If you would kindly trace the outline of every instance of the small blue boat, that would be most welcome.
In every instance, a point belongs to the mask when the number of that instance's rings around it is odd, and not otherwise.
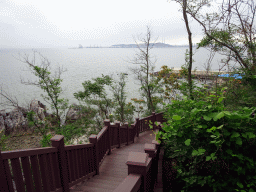
[[[232,77],[236,79],[242,79],[242,76],[239,74],[230,75],[228,74],[222,74],[217,76],[222,77]],[[242,75],[244,75],[243,73]]]

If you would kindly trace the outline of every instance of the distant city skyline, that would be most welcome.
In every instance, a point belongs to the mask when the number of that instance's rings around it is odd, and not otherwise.
[[[165,0],[139,0],[121,1],[115,0],[103,1],[105,0],[89,1],[78,0],[73,2],[66,0],[9,0],[1,0],[0,3],[0,48],[28,48],[75,47],[80,44],[86,47],[91,45],[110,46],[114,44],[130,44],[134,43],[133,36],[146,33],[146,26],[150,25],[153,33],[153,37],[158,38],[158,41],[173,45],[183,45],[188,44],[187,34],[182,14],[180,5],[173,1],[168,2]],[[198,23],[194,21],[189,17],[189,21],[192,33],[193,43],[197,43],[202,39],[203,35],[202,29]],[[207,8],[207,10],[214,10],[214,8]],[[148,9],[141,9],[146,6]]]

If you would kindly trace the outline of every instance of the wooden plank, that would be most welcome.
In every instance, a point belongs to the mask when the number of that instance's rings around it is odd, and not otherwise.
[[[10,192],[14,192],[14,188],[13,185],[11,172],[9,164],[8,159],[5,159],[3,160],[4,164],[4,168],[7,176],[7,180],[9,189]]]
[[[70,189],[70,192],[84,191],[85,192],[113,192],[113,190],[111,189],[98,188],[100,187],[100,185],[96,188],[97,187],[93,187],[80,185],[81,186],[77,186],[73,189]]]
[[[42,190],[41,175],[39,169],[38,163],[38,159],[36,155],[34,155],[30,157],[32,168],[33,176],[35,183],[35,187],[37,192],[43,192]]]
[[[70,184],[71,181],[72,183],[71,169],[72,169],[71,164],[72,160],[71,155],[71,151],[70,150],[66,150],[67,157],[67,161],[68,167],[67,166],[68,172],[68,176],[69,180],[68,178]]]
[[[50,153],[48,155],[47,153],[46,160],[46,164],[48,165],[48,169],[49,175],[48,173],[49,178],[50,190],[53,191],[56,189],[56,188],[55,181],[56,183],[54,173],[53,166],[57,166],[55,165],[53,165],[52,159],[52,155],[54,154]]]
[[[93,181],[93,179],[91,179],[87,180],[84,184],[85,190],[87,186],[94,187],[99,187],[100,185],[100,188],[109,189],[110,189],[114,190],[118,185],[118,183],[113,184],[113,185],[101,182]]]
[[[9,151],[5,151],[1,152],[2,158],[5,159],[12,159],[21,157],[30,156],[34,156],[34,155],[50,153],[57,152],[57,149],[53,147],[46,147],[44,148],[34,148],[17,150]]]
[[[84,154],[84,153],[83,149],[80,149],[79,152],[79,156],[80,154],[79,158],[80,164],[81,173],[80,177],[87,175],[85,173],[85,165],[83,160]]]
[[[87,151],[87,149],[83,149],[83,158],[82,159],[85,171],[85,172],[84,176],[85,175],[89,173],[89,169],[88,158],[89,158],[87,154],[88,154]]]
[[[141,176],[142,175],[137,174],[130,174],[130,175],[126,177],[124,181],[113,191],[116,192],[136,192],[140,189],[141,181],[142,183]]]
[[[50,191],[49,180],[49,176],[48,165],[46,163],[45,154],[41,154],[39,155],[38,156],[39,162],[41,174],[42,175],[43,191],[46,192]]]
[[[92,178],[102,180],[106,180],[118,182],[120,183],[121,182],[124,180],[123,178],[111,176],[101,175],[96,175]]]
[[[52,165],[53,163],[52,167],[54,175],[55,180],[56,188],[61,188],[60,175],[60,170],[57,158],[57,153],[52,153],[52,157],[51,161],[52,159]]]
[[[32,173],[29,160],[29,157],[21,157],[22,166],[25,179],[26,188],[27,192],[33,192],[35,191],[34,188],[32,176]]]
[[[75,179],[75,180],[79,179],[80,172],[79,165],[78,157],[79,159],[78,155],[78,151],[77,150],[79,149],[74,150],[72,151],[74,154],[73,158],[74,156],[74,161],[71,163],[74,163],[75,169],[74,168],[75,173],[74,171]]]
[[[25,192],[25,188],[23,180],[23,175],[22,175],[20,163],[19,158],[13,158],[15,159],[11,159],[12,170],[13,174],[16,187],[16,190],[19,192]]]

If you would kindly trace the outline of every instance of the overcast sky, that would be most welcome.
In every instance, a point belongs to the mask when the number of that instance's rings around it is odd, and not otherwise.
[[[146,25],[151,25],[154,37],[158,37],[158,41],[174,45],[188,44],[186,29],[182,14],[180,5],[173,1],[161,0],[127,0],[125,1],[117,0],[27,0],[0,0],[0,48],[37,48],[60,47],[78,47],[78,43],[84,46],[96,45],[101,46],[110,46],[114,44],[119,44],[134,43],[132,36],[146,32]],[[193,37],[193,43],[197,43],[202,37],[202,28],[190,18],[190,24]]]

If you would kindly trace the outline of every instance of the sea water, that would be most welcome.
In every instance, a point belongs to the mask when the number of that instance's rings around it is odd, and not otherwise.
[[[139,93],[140,86],[138,81],[135,80],[135,75],[128,69],[132,67],[138,67],[138,65],[133,64],[131,60],[135,57],[138,50],[133,48],[95,48],[73,49],[56,48],[54,49],[46,48],[48,49],[0,49],[0,83],[1,91],[7,92],[12,98],[16,98],[20,106],[28,106],[32,99],[36,99],[40,101],[50,109],[50,105],[45,102],[41,96],[41,94],[46,95],[46,93],[38,87],[34,85],[30,85],[22,84],[20,80],[33,82],[37,80],[37,77],[32,73],[27,64],[21,61],[27,56],[32,62],[34,50],[38,52],[50,62],[51,70],[52,71],[59,67],[63,67],[67,71],[62,74],[61,78],[63,79],[62,85],[63,91],[61,97],[69,99],[69,104],[78,103],[73,94],[79,91],[83,91],[82,83],[93,78],[100,77],[102,75],[112,75],[113,78],[117,80],[119,76],[117,75],[123,72],[127,74],[127,81],[126,85],[127,101],[130,101],[131,98],[140,98]],[[163,65],[179,68],[185,63],[185,54],[187,47],[176,47],[172,48],[153,48],[151,54],[153,62],[156,58],[155,67],[155,71],[159,71]],[[210,53],[207,49],[201,48],[197,50],[194,47],[194,58],[193,69],[204,70],[204,64],[208,61]],[[223,55],[216,54],[212,62],[212,70],[219,70],[220,66],[222,65],[221,60],[225,58]],[[41,59],[36,53],[35,63],[39,65],[41,64]],[[1,104],[5,100],[0,97]],[[2,110],[8,107],[0,106]],[[108,91],[110,95],[112,94]]]

